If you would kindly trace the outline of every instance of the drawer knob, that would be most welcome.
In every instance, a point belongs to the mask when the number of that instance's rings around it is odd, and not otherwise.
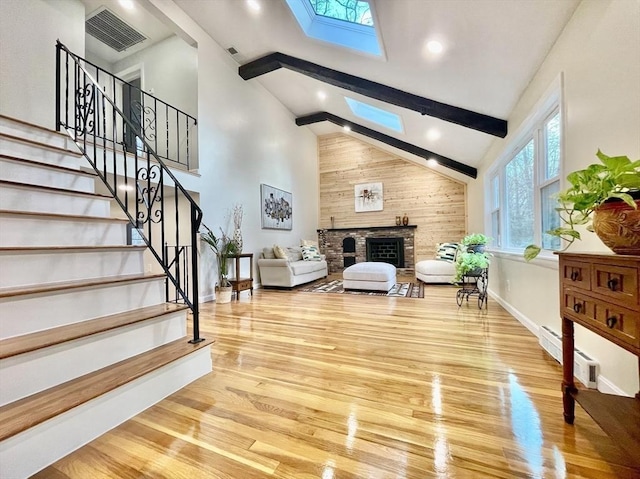
[[[616,278],[612,278],[607,281],[607,287],[612,291],[616,291],[618,284],[618,279]]]
[[[580,313],[583,305],[580,303],[575,303],[573,307],[574,312],[576,313]]]
[[[573,281],[577,281],[579,277],[579,271],[575,270],[573,270],[571,274],[570,279]]]
[[[608,317],[606,320],[606,323],[609,328],[613,328],[616,325],[617,321],[617,317],[613,316],[612,317]]]

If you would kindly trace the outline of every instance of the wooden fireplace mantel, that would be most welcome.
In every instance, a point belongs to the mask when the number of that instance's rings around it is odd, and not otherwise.
[[[340,228],[323,228],[317,229],[317,233],[324,231],[344,231],[365,230],[371,230],[392,229],[417,228],[417,225],[408,225],[404,226],[404,225],[399,226],[395,225],[388,226],[360,226]]]

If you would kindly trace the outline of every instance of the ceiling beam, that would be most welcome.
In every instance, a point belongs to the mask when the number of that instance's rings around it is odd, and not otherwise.
[[[507,135],[507,121],[432,100],[396,89],[376,82],[321,66],[295,57],[276,52],[260,58],[239,67],[239,74],[245,81],[281,68],[285,68],[305,75],[320,81],[381,101],[460,125],[472,129],[503,138]]]
[[[342,127],[348,126],[354,132],[382,142],[388,145],[421,157],[427,160],[432,158],[437,160],[440,165],[461,173],[472,178],[477,178],[477,169],[449,158],[395,138],[364,126],[351,122],[340,117],[327,112],[320,112],[296,118],[296,125],[302,126],[324,121],[328,121]]]

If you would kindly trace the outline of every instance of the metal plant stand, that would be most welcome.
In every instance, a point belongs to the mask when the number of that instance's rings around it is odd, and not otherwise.
[[[487,294],[488,282],[488,268],[482,268],[475,271],[462,277],[462,288],[457,291],[456,300],[459,307],[461,306],[464,300],[469,301],[469,297],[477,295],[478,299],[478,307],[481,309],[487,306],[488,292]]]

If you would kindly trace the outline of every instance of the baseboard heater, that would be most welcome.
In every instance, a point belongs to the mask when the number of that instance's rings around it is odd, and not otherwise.
[[[574,351],[574,376],[583,384],[587,387],[593,389],[597,389],[597,379],[599,370],[599,366],[598,362],[594,360],[576,348]],[[541,326],[540,331],[539,342],[543,349],[549,353],[555,360],[562,364],[562,341],[560,336],[546,326]]]

